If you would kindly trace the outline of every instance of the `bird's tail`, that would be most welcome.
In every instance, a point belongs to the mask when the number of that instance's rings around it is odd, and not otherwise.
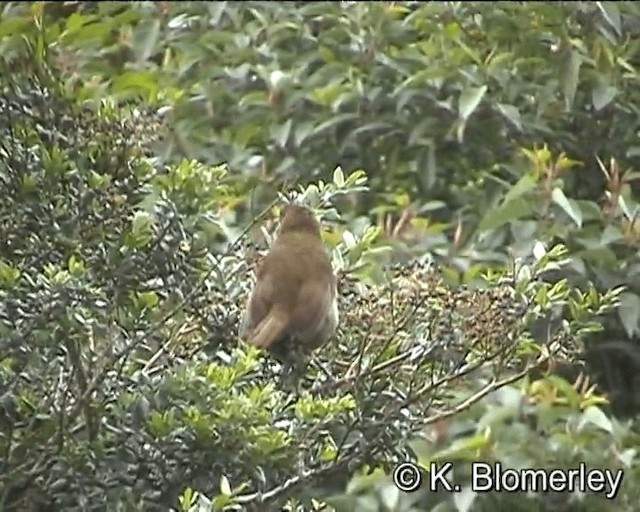
[[[273,309],[256,327],[251,333],[248,338],[248,343],[262,349],[269,349],[270,346],[281,338],[287,326],[287,316]]]

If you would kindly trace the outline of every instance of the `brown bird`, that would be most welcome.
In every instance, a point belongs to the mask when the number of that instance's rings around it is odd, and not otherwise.
[[[336,330],[338,322],[337,293],[337,281],[332,269],[330,260],[322,242],[320,225],[311,211],[301,205],[286,204],[281,211],[279,234],[258,269],[256,283],[249,300],[239,333],[248,343],[266,350],[282,361],[299,352],[309,353],[329,340]]]

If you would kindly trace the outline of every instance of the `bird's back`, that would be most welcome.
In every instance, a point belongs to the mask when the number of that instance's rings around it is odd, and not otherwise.
[[[296,305],[299,293],[303,285],[313,285],[314,281],[318,286],[330,284],[333,278],[333,274],[330,260],[321,241],[306,234],[292,233],[285,233],[280,235],[263,261],[257,277],[270,289],[264,291],[278,298],[282,302],[292,306]]]
[[[328,253],[325,249],[320,234],[320,228],[308,211],[289,206],[282,220],[280,232],[258,269],[256,283],[241,328],[242,335],[247,334],[249,343],[272,351],[282,351],[286,354],[293,347],[313,350],[328,339],[333,333],[338,322],[336,300],[336,280]]]

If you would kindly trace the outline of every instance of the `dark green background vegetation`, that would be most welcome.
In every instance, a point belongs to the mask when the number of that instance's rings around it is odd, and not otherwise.
[[[0,510],[205,510],[209,501],[218,509],[404,511],[636,511],[640,500],[637,414],[640,406],[640,231],[637,170],[640,166],[640,5],[629,2],[1,2],[0,11]],[[297,392],[286,386],[274,361],[237,341],[235,334],[258,250],[267,245],[259,225],[272,232],[272,205],[280,194],[301,196],[327,223],[326,240],[340,274],[342,322],[336,341],[318,352]],[[402,494],[390,482],[392,465],[404,459],[456,461],[456,480],[465,487],[471,460],[500,461],[511,467],[623,467],[626,473],[621,493],[612,501],[590,494]]]

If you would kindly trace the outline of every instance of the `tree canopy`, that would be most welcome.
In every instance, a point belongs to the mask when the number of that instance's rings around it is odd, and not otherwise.
[[[639,477],[637,412],[640,314],[640,230],[638,223],[640,8],[632,2],[5,2],[0,5],[0,463],[0,510],[332,510],[341,511],[636,510],[640,492],[632,483]],[[274,235],[279,204],[288,198],[307,204],[319,218],[339,281],[340,326],[334,340],[319,350],[294,384],[274,359],[237,339],[238,324],[259,263]],[[572,469],[579,464],[624,471],[622,486],[613,500],[602,493],[476,493],[470,486],[470,464],[481,460],[514,468]],[[452,462],[460,492],[401,491],[392,477],[399,464],[410,461],[425,469],[432,463]]]

